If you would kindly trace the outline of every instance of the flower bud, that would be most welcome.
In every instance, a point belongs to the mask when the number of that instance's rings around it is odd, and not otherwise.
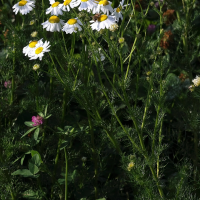
[[[127,169],[129,170],[127,171],[132,171],[130,170],[134,167],[134,163],[132,162],[131,161],[128,165]]]
[[[39,32],[35,31],[31,33],[31,37],[37,37],[38,33]]]
[[[153,6],[154,4],[154,2],[151,2],[150,5]]]
[[[124,43],[124,38],[122,37],[121,38],[120,37],[118,41],[120,44]]]
[[[35,64],[33,67],[33,71],[34,69],[35,71],[40,68],[40,65],[39,64]]]
[[[35,20],[31,20],[29,24],[29,25],[33,25],[35,22]]]

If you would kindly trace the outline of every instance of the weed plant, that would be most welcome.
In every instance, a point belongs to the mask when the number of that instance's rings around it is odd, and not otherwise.
[[[0,98],[0,199],[23,200],[21,199],[59,200],[158,200],[162,199],[181,200],[195,200],[200,199],[200,168],[199,157],[200,109],[199,105],[200,97],[200,56],[199,52],[200,40],[200,2],[196,0],[160,0],[156,1],[140,0],[115,0],[111,2],[106,0],[69,0],[58,2],[51,0],[1,0],[0,15]]]

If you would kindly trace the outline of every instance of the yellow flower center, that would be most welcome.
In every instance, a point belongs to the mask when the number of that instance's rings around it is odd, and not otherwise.
[[[29,43],[29,47],[32,48],[36,47],[34,46],[39,42],[37,41],[33,41]]]
[[[100,16],[98,20],[100,22],[105,21],[108,17],[108,16],[103,14],[103,15]]]
[[[52,16],[49,18],[49,22],[52,23],[59,23],[60,20],[59,17],[55,16]]]
[[[27,1],[25,0],[23,0],[18,3],[19,6],[22,6],[26,5]]]
[[[87,2],[89,0],[80,0],[83,2]]]
[[[56,2],[52,4],[52,7],[57,7],[60,3],[61,2]]]
[[[117,12],[119,13],[121,11],[120,8],[117,8],[116,11]]]
[[[40,54],[43,50],[43,47],[38,47],[35,51],[36,54]]]
[[[70,19],[66,22],[70,25],[72,25],[78,22],[77,21],[76,19]]]
[[[104,6],[109,5],[109,2],[107,0],[103,0],[99,2],[99,4]]]
[[[63,4],[63,5],[67,6],[65,5],[69,5],[72,0],[65,0]]]

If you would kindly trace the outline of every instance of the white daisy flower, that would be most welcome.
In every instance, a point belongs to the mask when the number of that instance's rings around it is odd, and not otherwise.
[[[52,15],[57,15],[55,16],[62,15],[63,14],[62,9],[63,5],[59,2],[54,2],[56,3],[52,3],[50,7],[46,10],[46,14],[52,13],[50,14]]]
[[[12,7],[13,9],[13,13],[14,11],[16,15],[19,11],[22,15],[25,15],[31,11],[32,11],[35,6],[34,3],[36,2],[29,0],[23,0],[21,1],[20,1]]]
[[[76,0],[65,0],[62,5],[62,10],[64,11],[68,11],[69,12],[70,11],[70,7],[73,8],[77,6],[75,6],[76,4]]]
[[[123,7],[127,5],[124,5],[124,0],[122,0],[120,3],[119,7],[123,9],[125,8]]]
[[[93,0],[93,2],[96,2],[94,3],[98,4],[100,0]]]
[[[65,24],[63,20],[56,16],[51,16],[48,20],[43,23],[42,22],[43,28],[43,29],[45,28],[46,30],[52,32],[56,32],[56,31],[60,32],[61,28],[62,30],[61,25],[64,25]]]
[[[111,6],[112,2],[105,0],[101,0],[101,2],[100,0],[98,4],[95,8],[94,6],[93,13],[93,14],[98,13],[100,13],[101,10],[104,14],[109,15],[109,12],[113,13],[113,8]]]
[[[124,5],[124,0],[122,0],[119,4],[119,6],[117,6],[121,9],[125,9],[123,8],[127,6],[131,4]]]
[[[110,16],[108,15],[102,14],[96,22],[93,20],[89,22],[93,23],[90,25],[93,30],[101,31],[99,30],[104,29],[106,28],[109,29],[109,27],[113,24],[115,24],[115,18],[114,16]]]
[[[89,11],[88,12],[93,10],[94,8],[95,6],[96,8],[96,2],[95,4],[93,0],[76,0],[78,1],[74,1],[74,2],[70,4],[74,7],[75,7],[79,6],[78,10],[80,11],[85,10]]]
[[[30,60],[37,59],[38,57],[41,61],[42,60],[42,56],[43,58],[45,52],[49,52],[51,50],[47,49],[52,45],[48,45],[51,43],[46,41],[44,43],[38,46],[36,47],[38,48],[34,48],[36,49],[29,54]]]
[[[55,0],[49,0],[50,4],[56,3],[55,2]]]
[[[83,25],[80,20],[77,19],[79,18],[75,18],[73,19],[69,19],[65,24],[62,30],[63,31],[65,31],[67,35],[68,33],[70,34],[74,32],[76,33],[78,31],[76,30],[81,31],[82,29],[80,25]]]
[[[115,8],[113,13],[111,14],[115,16],[115,20],[118,22],[120,17],[122,21],[123,19],[123,15],[122,17],[121,9],[118,7],[119,8]]]
[[[30,53],[36,49],[34,48],[38,48],[36,47],[42,44],[43,44],[43,40],[42,42],[43,39],[38,40],[40,41],[33,40],[35,41],[30,41],[28,45],[27,46],[23,48],[23,52],[25,55],[26,57],[28,54],[28,57]]]
[[[196,78],[192,80],[192,81],[197,88],[200,84],[200,77],[198,76],[196,76]]]

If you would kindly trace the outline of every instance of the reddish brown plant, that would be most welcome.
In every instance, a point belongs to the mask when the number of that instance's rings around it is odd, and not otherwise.
[[[182,73],[179,75],[179,79],[183,82],[186,81],[184,80],[188,78],[188,76],[186,74]]]
[[[170,45],[173,41],[173,35],[171,31],[170,30],[165,32],[163,37],[160,42],[160,47],[162,47],[164,49],[169,49]]]
[[[176,18],[175,14],[175,10],[167,10],[167,11],[163,13],[163,16],[165,24],[168,25],[172,24],[173,22]]]

